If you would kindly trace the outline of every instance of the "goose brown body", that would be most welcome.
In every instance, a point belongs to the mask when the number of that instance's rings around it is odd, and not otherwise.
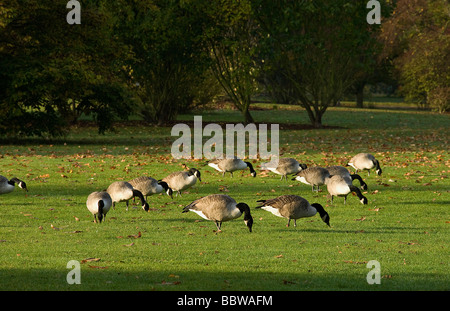
[[[323,221],[329,226],[329,221],[330,217],[320,204],[316,203],[310,204],[305,198],[295,195],[283,195],[281,196],[267,200],[262,200],[256,201],[262,204],[257,207],[270,212],[278,217],[282,217],[288,219],[288,222],[286,226],[289,226],[291,219],[294,219],[294,226],[296,226],[296,220],[302,218],[307,217],[311,217],[319,213]]]
[[[183,213],[191,211],[196,213],[203,218],[215,222],[218,230],[220,231],[222,222],[229,221],[238,218],[244,213],[244,220],[251,233],[253,221],[248,205],[244,203],[237,203],[234,199],[227,195],[217,194],[213,194],[201,198],[194,201],[188,205],[183,209]]]

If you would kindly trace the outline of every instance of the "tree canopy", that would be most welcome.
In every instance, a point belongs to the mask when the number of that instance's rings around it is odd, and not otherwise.
[[[375,75],[398,80],[407,99],[429,102],[440,111],[448,110],[449,92],[449,4],[446,0],[380,1],[382,11],[381,25],[367,23],[366,16],[369,12],[364,1],[324,0],[287,1],[249,0],[242,1],[170,0],[123,1],[89,0],[81,2],[81,23],[71,25],[65,20],[68,13],[65,0],[5,0],[0,5],[0,133],[10,135],[61,135],[83,115],[92,115],[102,133],[111,128],[115,120],[137,114],[149,123],[162,125],[175,119],[177,114],[210,101],[223,91],[242,113],[245,123],[255,122],[250,111],[252,97],[259,92],[267,92],[276,102],[298,104],[304,108],[314,126],[322,127],[322,115],[351,88],[358,90]],[[394,75],[383,67],[391,65],[395,68]]]

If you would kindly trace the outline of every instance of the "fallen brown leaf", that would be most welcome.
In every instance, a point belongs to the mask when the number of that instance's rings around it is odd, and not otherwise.
[[[140,238],[142,235],[140,231],[139,231],[137,235],[128,235],[128,238]]]
[[[87,258],[80,261],[81,264],[88,262],[97,262],[101,260],[101,258]]]

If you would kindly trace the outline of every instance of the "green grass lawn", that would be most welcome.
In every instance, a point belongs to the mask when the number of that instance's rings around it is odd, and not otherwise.
[[[248,171],[224,177],[201,161],[173,159],[170,154],[171,143],[178,137],[170,137],[170,127],[162,128],[129,125],[117,127],[117,132],[98,135],[95,128],[86,127],[74,128],[68,136],[51,142],[30,139],[24,142],[0,141],[0,174],[10,178],[15,176],[27,182],[28,194],[17,188],[13,193],[0,196],[0,290],[213,290],[290,291],[311,290],[449,290],[449,207],[450,199],[449,116],[432,113],[342,108],[332,108],[324,115],[324,124],[334,127],[327,130],[280,130],[280,151],[282,156],[294,157],[309,166],[343,165],[356,153],[369,152],[375,155],[383,167],[383,176],[360,174],[370,187],[366,194],[370,204],[363,206],[356,197],[350,195],[345,206],[342,198],[337,198],[331,206],[326,191],[312,194],[311,187],[292,180],[279,182],[280,176],[258,170],[259,161],[253,161],[259,176],[251,178]],[[143,175],[161,178],[174,171],[183,169],[183,164],[201,169],[203,181],[173,200],[165,195],[157,195],[149,198],[150,210],[148,214],[136,206],[126,212],[124,202],[108,213],[105,223],[95,224],[84,203],[89,193],[105,189],[113,181],[130,179]],[[195,199],[213,193],[224,193],[250,205],[254,221],[253,232],[249,233],[242,219],[224,223],[220,234],[215,231],[215,224],[202,219],[193,213],[181,213],[182,208]],[[256,200],[271,198],[284,194],[296,194],[323,205],[329,214],[331,227],[327,227],[318,216],[297,220],[297,226],[285,227],[286,221],[262,210],[255,210]],[[255,121],[265,123],[308,123],[306,112],[294,109],[252,111]],[[203,126],[209,122],[241,122],[241,115],[237,111],[203,112]],[[69,260],[81,261],[81,285],[69,285],[66,281]],[[381,267],[381,284],[369,285],[366,280],[369,260],[377,260]],[[180,122],[193,120],[193,115],[181,115]]]

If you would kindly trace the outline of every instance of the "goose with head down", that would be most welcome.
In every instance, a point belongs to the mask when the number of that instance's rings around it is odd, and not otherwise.
[[[256,177],[256,172],[253,167],[253,165],[249,162],[247,162],[237,158],[232,158],[234,159],[217,159],[213,160],[208,163],[209,166],[212,167],[218,171],[224,173],[221,175],[225,176],[225,173],[228,172],[232,175],[230,176],[233,177],[233,172],[239,170],[244,170],[248,168],[250,171],[252,177]]]
[[[142,193],[138,190],[134,189],[130,183],[122,181],[116,181],[109,186],[106,191],[111,196],[112,202],[112,206],[115,207],[115,203],[120,202],[126,202],[126,210],[128,211],[129,200],[136,196],[141,200],[142,207],[145,211],[149,211],[149,206],[144,197]]]
[[[14,177],[9,180],[5,177],[0,175],[0,195],[2,194],[6,194],[11,192],[14,191],[16,183],[18,187],[28,192],[28,190],[25,182],[15,177]]]
[[[286,226],[289,227],[291,219],[295,220],[294,221],[294,225],[296,228],[296,220],[302,218],[315,216],[318,212],[323,221],[330,227],[329,219],[330,220],[329,214],[324,210],[323,206],[318,203],[310,204],[307,200],[302,197],[295,195],[283,195],[281,196],[267,200],[258,200],[257,202],[261,203],[261,205],[256,207],[270,212],[276,216],[288,219]]]
[[[167,183],[170,188],[174,191],[177,191],[177,195],[181,195],[181,191],[185,190],[195,185],[198,179],[201,183],[201,175],[200,171],[194,168],[192,168],[187,171],[181,171],[173,172],[161,180]]]
[[[251,215],[249,206],[245,203],[237,203],[234,199],[227,195],[217,194],[212,194],[196,200],[184,207],[182,212],[185,213],[191,211],[197,214],[207,220],[214,221],[218,230],[221,231],[221,226],[223,222],[229,221],[238,218],[244,213],[244,222],[251,233],[252,231],[253,219]]]

